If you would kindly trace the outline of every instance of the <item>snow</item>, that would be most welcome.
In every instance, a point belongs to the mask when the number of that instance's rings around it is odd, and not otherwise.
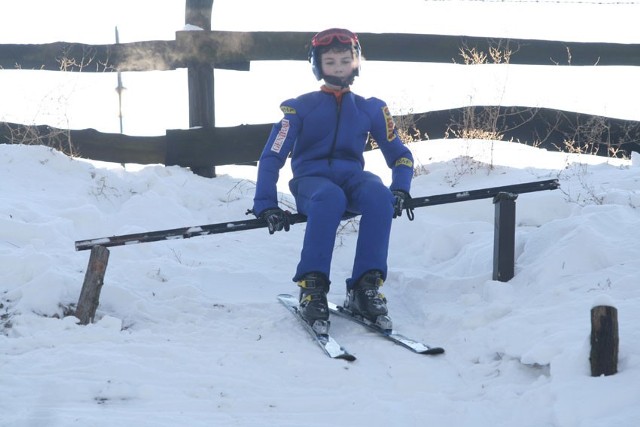
[[[255,187],[255,167],[217,167],[219,177],[207,180],[179,167],[120,165],[73,159],[41,146],[0,146],[0,427],[133,426],[303,426],[596,427],[636,427],[640,418],[640,313],[640,244],[640,153],[625,160],[552,152],[508,142],[435,140],[410,144],[419,166],[411,194],[425,196],[557,178],[562,188],[518,196],[515,277],[506,283],[492,280],[494,207],[490,199],[419,208],[412,223],[405,216],[394,221],[385,293],[397,330],[447,351],[443,356],[417,356],[342,319],[332,319],[332,334],[359,359],[351,363],[327,358],[277,300],[276,294],[298,292],[291,279],[298,258],[305,224],[271,236],[263,229],[112,247],[95,323],[83,326],[68,312],[78,301],[90,253],[74,250],[74,241],[184,227],[246,219]],[[387,2],[358,1],[358,14],[335,14],[343,4],[333,0],[316,10],[311,21],[287,2],[215,1],[212,28],[233,31],[308,31],[342,25],[358,32],[451,34],[574,41],[636,43],[639,39],[636,2],[430,2],[407,0],[390,9]],[[373,61],[363,63],[363,77],[353,88],[358,94],[385,98],[395,115],[474,105],[532,105],[638,120],[638,67],[587,67],[461,66],[454,64],[390,64]],[[0,84],[6,104],[0,120],[118,132],[114,76],[3,69]],[[87,15],[76,7],[53,6],[37,16],[5,21],[5,43],[47,43],[58,40],[110,44],[117,24],[124,42],[175,38],[175,29],[200,30],[183,24],[184,1],[172,1],[156,12],[153,24],[142,24],[139,17],[158,2],[126,2],[127,14],[114,1],[100,11],[101,22],[78,19],[75,26],[54,25],[61,9],[66,17]],[[216,70],[216,95],[225,107],[215,119],[219,127],[279,120],[278,102],[317,87],[305,62],[261,62],[252,63],[251,73]],[[187,126],[185,69],[170,72],[126,73],[125,130],[128,134],[152,135]],[[620,347],[617,375],[590,377],[590,309],[598,305],[614,305],[619,311]],[[331,300],[341,303],[355,248],[357,221],[347,221],[339,231],[333,262]],[[390,180],[381,154],[366,153],[367,167]],[[295,208],[286,184],[291,175],[285,166],[279,185],[282,207]],[[12,14],[19,17],[28,12],[37,0],[13,3]],[[237,88],[262,96],[250,105],[237,97]]]
[[[191,24],[185,24],[184,28],[183,26],[183,31],[204,31],[204,29],[198,26]]]
[[[640,417],[640,311],[640,244],[640,170],[637,153],[626,160],[553,152],[509,142],[469,140],[433,140],[410,144],[420,170],[413,183],[412,195],[423,196],[558,178],[561,189],[520,195],[516,202],[517,216],[515,277],[506,283],[492,280],[494,207],[490,199],[416,209],[413,223],[404,216],[393,223],[388,279],[383,288],[398,332],[446,349],[444,356],[418,356],[345,320],[334,318],[330,330],[358,359],[354,362],[328,359],[277,299],[276,294],[298,292],[291,279],[298,259],[305,224],[271,236],[263,229],[112,247],[95,323],[83,327],[67,310],[78,301],[90,252],[74,250],[74,241],[240,220],[252,205],[256,168],[233,166],[217,167],[218,178],[204,179],[178,167],[109,164],[71,158],[45,147],[0,145],[0,177],[3,201],[0,207],[0,397],[0,426],[214,426],[317,426],[336,425],[375,426],[400,425],[574,427],[606,426],[635,427]],[[591,377],[589,365],[590,308],[603,304],[618,307],[620,335],[619,372],[613,376]],[[349,221],[340,229],[335,250],[330,299],[341,303],[355,245],[357,222]],[[379,151],[366,153],[367,167],[390,179]],[[291,174],[285,166],[279,187],[283,206],[294,206],[285,184]]]

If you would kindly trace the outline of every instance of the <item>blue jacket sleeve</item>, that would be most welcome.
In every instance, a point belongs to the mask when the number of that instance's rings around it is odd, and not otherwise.
[[[396,129],[394,121],[386,104],[382,101],[372,97],[369,101],[372,117],[372,125],[371,134],[378,144],[387,164],[392,170],[392,182],[390,186],[390,190],[402,190],[410,193],[411,183],[413,175],[413,157],[411,152],[408,148],[401,140]]]
[[[289,100],[282,103],[280,107],[285,116],[274,125],[259,160],[255,195],[254,198],[253,213],[258,216],[266,209],[278,207],[277,190],[276,184],[279,178],[279,172],[285,163],[289,155],[292,150],[300,128],[300,120],[297,115],[295,107],[295,100]]]

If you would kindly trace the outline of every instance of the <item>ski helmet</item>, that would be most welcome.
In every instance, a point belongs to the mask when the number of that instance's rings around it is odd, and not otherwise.
[[[361,47],[357,35],[349,30],[338,28],[331,28],[318,33],[312,38],[308,58],[312,66],[312,72],[318,81],[326,77],[323,74],[320,60],[322,51],[329,46],[350,46],[354,54],[354,58],[357,62],[357,68],[355,68],[350,79],[350,83],[353,83],[353,78],[359,75],[361,54]]]

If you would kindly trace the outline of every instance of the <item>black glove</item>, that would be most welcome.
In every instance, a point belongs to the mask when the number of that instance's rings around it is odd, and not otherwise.
[[[393,217],[394,219],[398,217],[402,216],[403,209],[406,209],[409,220],[414,220],[413,208],[406,207],[408,203],[411,199],[411,195],[407,192],[402,190],[392,190],[392,194],[394,195],[394,210]]]
[[[280,208],[271,208],[267,209],[260,213],[259,218],[266,220],[268,226],[269,234],[273,234],[277,231],[283,230],[288,232],[290,228],[290,211],[284,211]]]

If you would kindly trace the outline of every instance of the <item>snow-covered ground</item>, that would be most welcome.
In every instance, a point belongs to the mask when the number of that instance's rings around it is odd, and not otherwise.
[[[103,164],[70,158],[41,146],[0,146],[0,427],[338,426],[557,427],[637,427],[640,419],[640,213],[640,159],[616,160],[551,152],[505,142],[437,140],[410,144],[422,173],[414,179],[412,195],[420,196],[558,178],[561,189],[521,195],[517,200],[516,275],[509,283],[492,281],[494,209],[490,199],[416,209],[413,223],[404,216],[393,223],[388,282],[383,287],[398,331],[446,349],[444,356],[415,355],[342,319],[333,319],[332,334],[359,359],[353,363],[328,359],[276,299],[278,293],[298,291],[291,281],[304,233],[304,223],[270,237],[265,229],[112,248],[95,324],[82,326],[67,312],[77,302],[90,255],[73,249],[76,240],[239,220],[252,205],[255,167],[218,167],[219,178],[205,179],[178,167]],[[401,0],[389,8],[387,1],[352,0],[347,14],[342,0],[328,0],[310,14],[302,1],[215,0],[212,28],[235,31],[312,31],[340,25],[358,32],[451,34],[556,40],[639,43],[638,3],[613,0],[586,1],[486,2]],[[581,67],[463,66],[451,64],[390,64],[366,61],[354,91],[387,100],[394,114],[489,104],[543,106],[638,120],[638,67]],[[114,0],[103,5],[66,1],[25,0],[0,4],[3,43],[82,42],[100,44],[113,43],[113,27],[119,25],[121,41],[172,39],[183,24],[184,1]],[[111,74],[0,70],[0,120],[118,132],[116,78]],[[216,70],[217,126],[278,121],[278,102],[317,87],[306,62],[253,62],[251,73]],[[152,135],[187,126],[185,70],[156,73],[124,73],[124,129],[127,134]],[[596,304],[611,304],[619,309],[620,346],[618,375],[591,378],[589,366],[590,308]],[[334,257],[331,300],[341,302],[352,262],[358,223],[348,221],[340,231]],[[379,152],[366,153],[368,167],[390,179]],[[292,206],[285,168],[280,185],[283,205]]]
[[[398,331],[446,349],[444,356],[416,355],[340,318],[332,320],[332,334],[359,359],[352,363],[327,358],[291,315],[277,301],[276,294],[298,292],[292,280],[305,225],[272,236],[264,229],[112,248],[95,324],[82,326],[64,311],[77,302],[88,262],[89,251],[74,251],[75,240],[238,220],[252,204],[255,167],[218,167],[219,178],[205,179],[179,167],[106,165],[70,158],[44,147],[0,145],[0,272],[0,426],[36,426],[366,426],[579,427],[596,426],[636,427],[640,418],[640,225],[640,162],[636,152],[630,161],[543,151],[511,142],[437,140],[410,144],[422,173],[413,180],[414,197],[557,178],[562,189],[521,195],[517,201],[516,276],[507,283],[492,281],[494,207],[490,199],[416,209],[413,223],[404,216],[393,223],[389,277],[383,289]],[[594,304],[610,303],[619,309],[620,335],[619,374],[592,378],[589,367],[590,309]],[[345,223],[338,236],[333,265],[331,299],[341,303],[354,252],[357,223]],[[379,152],[366,155],[368,168],[389,177]],[[281,186],[283,204],[291,204],[291,195]]]

